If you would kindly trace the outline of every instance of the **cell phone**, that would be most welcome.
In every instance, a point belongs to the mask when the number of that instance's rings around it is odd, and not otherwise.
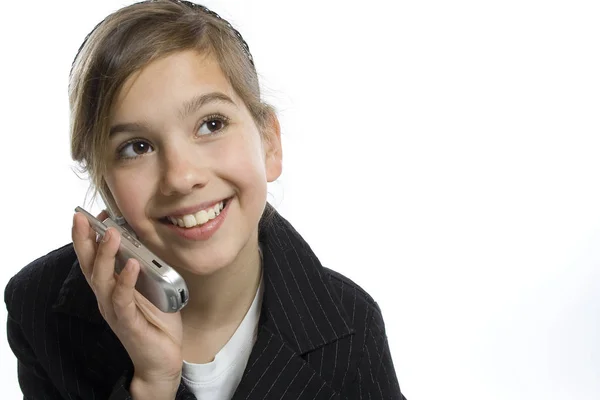
[[[114,227],[121,233],[120,247],[116,255],[115,272],[119,275],[129,258],[137,259],[140,265],[140,270],[135,288],[145,297],[160,310],[166,313],[173,313],[182,309],[188,303],[188,290],[184,279],[169,265],[154,254],[138,240],[135,235],[126,228],[123,223],[119,224],[109,217],[102,222],[81,207],[76,207],[75,211],[80,212],[86,216],[92,227],[102,238],[109,227]]]

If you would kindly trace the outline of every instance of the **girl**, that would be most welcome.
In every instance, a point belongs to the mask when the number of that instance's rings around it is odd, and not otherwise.
[[[25,398],[103,399],[265,399],[403,398],[397,381],[379,308],[370,296],[349,279],[322,266],[306,242],[266,201],[267,183],[277,180],[283,167],[279,123],[272,107],[262,102],[252,56],[241,35],[215,13],[191,2],[159,0],[133,4],[107,17],[88,35],[73,63],[70,84],[72,158],[81,163],[106,201],[122,215],[142,242],[181,274],[189,289],[189,304],[178,313],[163,314],[134,289],[140,264],[131,258],[119,276],[114,273],[115,257],[121,237],[111,228],[100,243],[83,214],[73,218],[72,243],[29,264],[8,283],[5,294],[8,310],[8,340],[19,362],[19,381]]]

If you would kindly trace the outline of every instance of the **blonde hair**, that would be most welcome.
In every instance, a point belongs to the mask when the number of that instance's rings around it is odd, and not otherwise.
[[[106,172],[108,157],[107,153],[111,107],[122,85],[130,75],[153,61],[179,51],[194,49],[201,53],[213,55],[224,74],[235,91],[244,102],[260,131],[264,132],[268,122],[275,112],[272,106],[262,101],[258,78],[248,46],[237,31],[226,21],[205,7],[185,1],[156,0],[137,3],[123,8],[110,15],[95,27],[82,44],[72,66],[69,85],[69,100],[71,115],[71,154],[73,159],[80,164],[81,171],[89,175],[94,191],[94,198],[99,190],[109,201],[114,202],[103,177]]]

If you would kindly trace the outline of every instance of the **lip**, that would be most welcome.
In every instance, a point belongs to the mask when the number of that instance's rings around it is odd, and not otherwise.
[[[172,217],[176,218],[180,218],[186,215],[194,214],[201,210],[207,209],[213,207],[217,204],[223,201],[228,201],[232,197],[226,197],[228,198],[223,198],[219,200],[213,201],[204,202],[200,204],[193,206],[178,209],[164,215],[162,218]]]

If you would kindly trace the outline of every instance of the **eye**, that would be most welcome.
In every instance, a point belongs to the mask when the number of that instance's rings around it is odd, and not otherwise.
[[[227,127],[228,119],[221,115],[212,115],[205,118],[200,126],[198,130],[198,135],[201,136],[209,135],[218,133],[223,130]]]
[[[152,151],[153,151],[152,146],[148,143],[144,141],[138,140],[133,140],[122,145],[117,151],[119,159],[134,159]]]

